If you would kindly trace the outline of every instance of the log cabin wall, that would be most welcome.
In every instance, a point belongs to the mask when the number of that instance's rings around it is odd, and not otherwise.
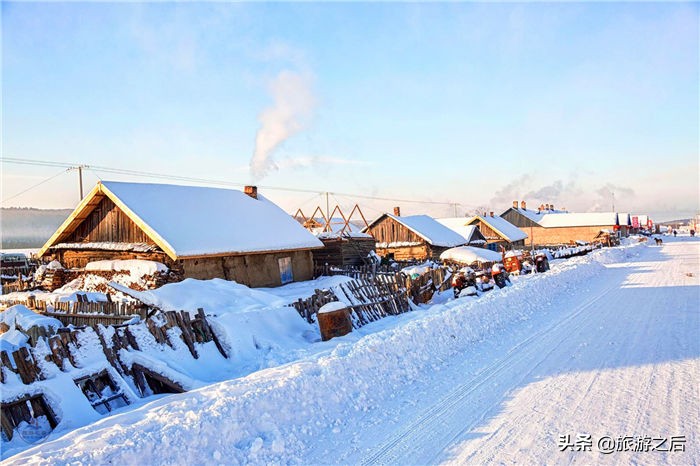
[[[376,251],[379,256],[384,257],[393,257],[394,260],[399,261],[419,260],[422,261],[432,257],[432,253],[428,244],[424,244],[417,246],[394,247],[388,248],[380,248],[378,247]]]
[[[386,216],[385,217],[369,228],[367,232],[373,236],[377,243],[419,243],[424,244],[425,240],[412,231],[390,217]]]
[[[386,215],[374,224],[370,226],[366,232],[370,234],[375,238],[377,245],[376,251],[379,256],[384,257],[393,257],[393,259],[398,261],[413,260],[425,260],[433,257],[430,245],[421,237],[406,227],[389,216]]]
[[[51,251],[45,256],[48,261],[57,260],[66,268],[83,268],[87,263],[102,260],[123,260],[136,259],[156,261],[164,264],[172,269],[176,266],[175,262],[170,259],[165,253],[159,251],[149,252],[114,251],[106,250],[73,250],[72,249]]]
[[[565,227],[547,228],[540,227],[526,228],[520,228],[530,236],[527,241],[527,245],[542,246],[547,246],[568,244],[573,241],[580,240],[590,242],[604,229],[613,231],[614,225],[604,225],[600,226]]]
[[[291,258],[293,281],[305,281],[313,278],[313,267],[312,252],[308,250],[282,252],[213,257],[184,258],[179,261],[182,267],[184,278],[207,279],[220,278],[228,280],[232,280],[250,287],[273,287],[282,285],[278,260],[287,257]]]
[[[335,238],[321,239],[324,245],[323,249],[317,249],[313,251],[313,261],[316,266],[322,266],[326,264],[336,266],[343,266],[347,265],[358,266],[365,263],[364,259],[370,254],[370,251],[376,251],[374,238],[367,238],[351,237],[349,238]]]
[[[539,225],[523,214],[517,210],[510,208],[500,216],[510,223],[520,228],[529,227],[538,227]]]
[[[108,198],[104,197],[91,213],[78,226],[63,242],[108,242],[139,243],[156,244],[146,234],[141,228],[140,228]]]

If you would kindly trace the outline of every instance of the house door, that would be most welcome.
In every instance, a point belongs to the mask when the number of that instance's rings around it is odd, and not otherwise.
[[[285,257],[278,259],[278,262],[280,274],[281,284],[289,283],[293,281],[293,277],[292,264],[291,257]]]

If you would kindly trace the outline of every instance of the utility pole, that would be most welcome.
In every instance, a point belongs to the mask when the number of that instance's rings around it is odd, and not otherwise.
[[[611,191],[612,197],[612,212],[615,212],[615,196],[614,191]]]
[[[327,231],[331,231],[331,227],[330,226],[331,220],[329,217],[330,214],[329,209],[329,192],[325,192],[326,202],[326,219],[327,223],[326,228],[327,226]]]
[[[454,208],[454,217],[457,217],[457,203],[455,203],[453,204]]]
[[[78,168],[79,178],[80,198],[80,202],[84,198],[83,183],[82,175],[82,171],[83,165],[80,165],[76,168]]]

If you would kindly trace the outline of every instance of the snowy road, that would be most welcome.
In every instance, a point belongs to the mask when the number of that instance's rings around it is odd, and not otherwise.
[[[571,296],[556,318],[500,353],[487,365],[476,368],[469,362],[452,370],[454,387],[430,391],[442,395],[412,416],[406,416],[398,427],[380,435],[377,428],[361,444],[373,444],[359,455],[348,455],[343,461],[367,464],[431,464],[445,462],[462,464],[505,463],[573,462],[628,461],[689,464],[697,461],[700,366],[700,339],[698,273],[700,269],[698,243],[670,243],[661,248],[647,248],[637,262],[610,265],[588,292]],[[686,435],[686,453],[598,453],[598,442],[602,436],[667,437]],[[569,435],[574,443],[578,434],[591,434],[592,453],[568,450],[560,453],[558,446],[559,435]]]
[[[512,286],[474,301],[460,300],[379,322],[375,333],[338,339],[337,346],[300,361],[159,400],[74,431],[6,460],[11,464],[356,464],[611,463],[700,464],[700,317],[700,241],[681,241],[652,246],[606,250],[558,264],[550,273],[526,277]],[[603,436],[658,439],[685,435],[684,452],[598,452],[598,442]],[[591,436],[591,451],[559,451],[560,435],[576,442],[578,434]]]

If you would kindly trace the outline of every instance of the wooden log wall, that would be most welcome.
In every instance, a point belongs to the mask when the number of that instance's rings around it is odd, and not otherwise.
[[[145,233],[141,228],[140,228],[108,198],[104,197],[89,215],[77,226],[75,230],[64,239],[60,240],[63,242],[112,242],[156,244]]]
[[[334,238],[330,239],[321,239],[324,245],[323,249],[313,250],[313,258],[315,267],[327,265],[338,266],[360,266],[366,263],[370,252],[376,250],[375,245],[375,240],[372,238]]]
[[[368,229],[367,233],[371,235],[375,238],[377,243],[395,243],[399,242],[404,243],[425,243],[425,240],[401,224],[390,217],[385,215],[382,219],[377,222]]]

